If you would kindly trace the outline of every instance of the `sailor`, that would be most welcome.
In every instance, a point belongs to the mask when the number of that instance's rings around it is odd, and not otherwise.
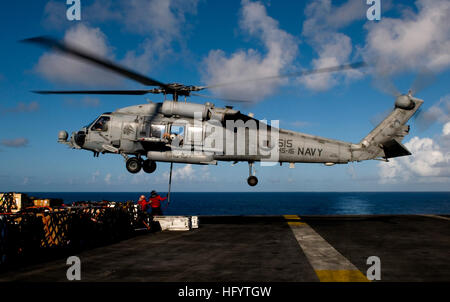
[[[145,212],[146,211],[149,204],[146,199],[144,195],[141,195],[138,201],[139,206],[140,204],[140,209]]]
[[[162,215],[163,215],[161,208],[161,202],[167,199],[167,197],[162,198],[156,191],[152,191],[151,194],[151,198],[149,199],[151,208],[151,213],[153,216]]]

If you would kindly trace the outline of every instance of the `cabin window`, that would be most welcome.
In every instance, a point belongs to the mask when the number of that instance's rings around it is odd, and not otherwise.
[[[110,119],[110,117],[108,116],[103,116],[99,118],[92,127],[91,130],[94,131],[100,131],[104,132],[108,130],[108,126]]]
[[[171,128],[171,134],[174,134],[180,136],[184,136],[185,132],[185,127],[182,125],[172,125]]]
[[[163,138],[163,136],[165,132],[165,126],[163,125],[152,125],[151,128],[151,137],[156,138]]]

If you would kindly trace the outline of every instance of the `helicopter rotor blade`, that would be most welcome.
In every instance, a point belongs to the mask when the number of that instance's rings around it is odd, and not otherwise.
[[[315,74],[328,73],[336,72],[361,68],[368,65],[364,62],[358,62],[354,63],[342,65],[323,68],[308,70],[299,72],[276,75],[257,78],[250,79],[246,79],[224,83],[214,84],[202,87],[198,87],[197,91],[207,89],[212,89],[219,88],[227,86],[237,85],[248,82],[252,82],[268,80],[272,80],[284,78],[293,78],[302,77]]]
[[[70,44],[59,41],[50,37],[41,36],[23,40],[20,42],[35,44],[48,48],[52,48],[64,53],[92,63],[116,73],[127,78],[148,86],[159,86],[163,88],[169,89],[168,85],[158,81],[121,66],[107,59],[98,56],[91,53],[87,51]]]
[[[160,93],[152,90],[87,90],[65,91],[46,91],[36,90],[38,91],[33,91],[34,93],[47,95],[50,94],[83,94],[104,95],[144,95],[150,93]]]
[[[410,89],[413,95],[417,94],[418,93],[434,83],[436,81],[436,77],[435,73],[429,70],[425,69],[422,69],[417,75]]]
[[[375,75],[372,81],[372,86],[373,86],[380,91],[388,95],[396,98],[397,97],[401,95],[401,93],[397,87],[395,85],[393,81],[388,75],[384,74],[379,74]]]

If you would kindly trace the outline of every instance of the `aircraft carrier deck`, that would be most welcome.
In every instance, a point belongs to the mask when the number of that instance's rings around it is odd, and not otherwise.
[[[141,235],[114,244],[80,252],[77,256],[81,259],[81,281],[184,282],[222,282],[226,281],[239,282],[286,282],[367,281],[366,274],[368,269],[367,258],[376,255],[381,261],[381,281],[431,281],[450,282],[450,263],[448,259],[450,248],[450,215],[423,215],[329,216],[308,216],[286,215],[277,216],[200,216],[200,229],[184,232],[168,231]],[[66,281],[66,258],[16,268],[0,274],[0,281]]]

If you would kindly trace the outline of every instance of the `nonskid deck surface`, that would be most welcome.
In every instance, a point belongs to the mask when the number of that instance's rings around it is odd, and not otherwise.
[[[331,216],[316,216],[287,215],[283,216],[200,216],[200,228],[189,232],[165,232],[142,235],[115,244],[81,252],[77,255],[81,261],[81,281],[135,281],[139,282],[230,281],[311,282],[318,281],[367,281],[366,272],[371,265],[366,264],[369,256],[377,256],[380,260],[381,281],[450,281],[450,263],[447,258],[450,247],[450,221],[448,215],[423,215]],[[16,269],[0,274],[0,281],[66,281],[66,259],[59,259]]]

